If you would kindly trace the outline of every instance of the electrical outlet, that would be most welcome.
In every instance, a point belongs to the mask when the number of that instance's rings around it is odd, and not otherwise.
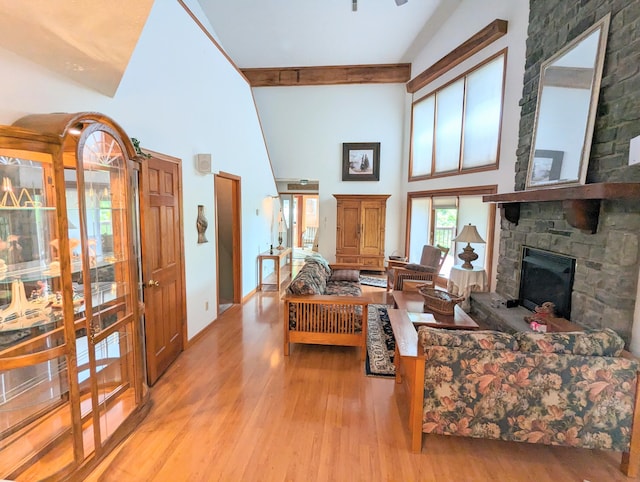
[[[629,161],[629,165],[640,164],[640,135],[630,140]]]

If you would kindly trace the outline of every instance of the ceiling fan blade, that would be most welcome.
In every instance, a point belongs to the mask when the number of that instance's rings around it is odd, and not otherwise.
[[[395,0],[396,5],[399,6],[406,4],[408,0]]]

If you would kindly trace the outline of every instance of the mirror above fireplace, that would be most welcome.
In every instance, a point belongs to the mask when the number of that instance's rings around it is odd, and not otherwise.
[[[573,40],[553,56],[542,63],[539,83],[538,98],[526,184],[528,189],[585,183],[595,119],[610,18],[610,13]]]

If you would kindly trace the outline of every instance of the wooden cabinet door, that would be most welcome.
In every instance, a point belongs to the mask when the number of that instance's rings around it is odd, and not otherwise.
[[[360,255],[361,206],[360,201],[343,200],[345,201],[338,201],[337,210],[337,236],[336,255]]]
[[[376,201],[362,201],[361,205],[360,250],[360,254],[364,256],[372,255],[377,256],[384,256],[385,224],[385,202]]]

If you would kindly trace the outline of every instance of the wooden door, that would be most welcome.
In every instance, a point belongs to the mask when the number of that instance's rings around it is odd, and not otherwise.
[[[348,200],[339,200],[337,208],[337,254],[344,256],[358,256],[360,252],[361,209],[361,205],[360,201]]]
[[[182,214],[181,203],[181,173],[180,160],[157,154],[142,163],[141,176],[142,264],[144,287],[146,356],[148,381],[151,386],[178,356],[183,348],[186,313],[184,288]]]

